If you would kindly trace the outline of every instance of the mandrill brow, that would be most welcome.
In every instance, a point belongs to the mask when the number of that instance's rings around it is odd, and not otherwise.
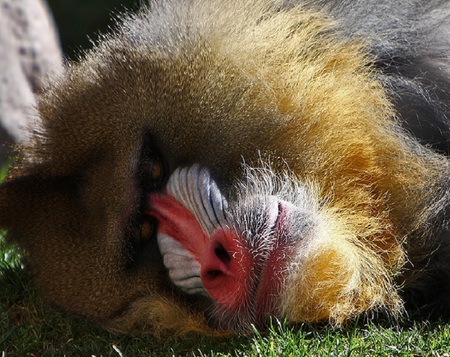
[[[198,332],[212,334],[264,330],[271,318],[300,322],[342,325],[358,318],[382,314],[394,318],[408,314],[446,319],[450,318],[450,37],[450,6],[448,1],[326,0],[309,1],[247,0],[169,0],[150,2],[135,13],[121,15],[116,26],[76,63],[67,64],[64,73],[51,79],[39,96],[37,107],[39,117],[0,190],[0,227],[7,230],[7,239],[19,247],[25,265],[48,304],[66,312],[85,317],[110,330],[123,332],[176,333]]]

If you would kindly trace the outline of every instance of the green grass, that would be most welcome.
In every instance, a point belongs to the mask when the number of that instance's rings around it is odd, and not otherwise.
[[[450,356],[450,324],[419,322],[399,325],[388,325],[372,322],[368,324],[356,324],[345,329],[311,327],[306,325],[292,326],[276,322],[266,334],[260,334],[256,332],[253,336],[215,339],[202,336],[188,336],[159,340],[150,336],[140,336],[118,335],[107,332],[86,321],[58,313],[43,304],[29,276],[20,266],[20,260],[16,252],[0,240],[0,350],[1,356],[192,356],[216,357],[221,356],[397,356]]]

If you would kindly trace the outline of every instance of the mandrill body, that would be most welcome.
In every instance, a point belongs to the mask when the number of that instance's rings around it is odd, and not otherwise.
[[[47,302],[65,311],[87,317],[112,330],[178,331],[250,330],[252,325],[263,328],[271,316],[294,322],[329,322],[336,325],[377,310],[398,317],[406,308],[448,317],[450,309],[450,235],[448,226],[450,193],[450,131],[449,2],[371,1],[256,1],[176,0],[153,3],[134,15],[124,16],[115,32],[107,36],[78,63],[68,64],[65,74],[54,80],[40,96],[38,107],[41,121],[0,191],[0,224],[20,247],[28,268]]]

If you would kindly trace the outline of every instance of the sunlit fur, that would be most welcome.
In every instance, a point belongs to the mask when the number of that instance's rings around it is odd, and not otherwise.
[[[320,197],[320,182],[299,181],[295,174],[287,172],[282,175],[276,175],[269,165],[260,169],[246,168],[245,180],[238,190],[238,197],[229,205],[238,207],[233,214],[241,231],[248,232],[249,240],[263,240],[257,245],[271,247],[269,240],[274,239],[270,227],[264,226],[265,220],[262,213],[260,222],[248,207],[257,207],[263,213],[272,195],[282,200],[288,200],[310,216],[296,222],[300,227],[291,229],[299,232],[298,236],[304,235],[297,246],[292,263],[286,268],[289,272],[283,291],[278,292],[283,296],[279,316],[288,316],[294,321],[319,322],[325,320],[335,323],[340,323],[365,311],[373,309],[389,310],[395,314],[401,310],[401,302],[394,288],[392,271],[385,268],[377,255],[364,245],[359,243],[357,238],[348,226],[346,216],[339,213],[333,205],[335,197]],[[264,254],[264,248],[255,249],[256,254]],[[258,204],[254,205],[253,199],[258,199]],[[249,308],[243,313],[247,313],[253,309]],[[302,227],[305,223],[311,227]]]
[[[344,323],[367,311],[382,310],[396,317],[402,310],[401,292],[420,286],[427,259],[441,246],[448,247],[449,237],[445,230],[446,208],[449,204],[449,159],[420,144],[401,127],[390,89],[379,75],[375,55],[369,51],[372,38],[348,37],[335,21],[310,3],[295,5],[271,0],[193,1],[161,1],[135,15],[126,16],[114,34],[106,36],[78,63],[69,64],[66,74],[53,82],[38,101],[43,124],[10,175],[9,183],[2,188],[1,225],[10,230],[10,238],[20,245],[42,294],[50,302],[72,313],[86,315],[114,331],[145,330],[156,334],[166,331],[209,331],[202,304],[192,303],[166,285],[164,267],[127,273],[122,245],[124,213],[133,209],[137,193],[132,183],[145,133],[150,132],[152,143],[172,165],[202,164],[210,169],[231,199],[243,199],[244,191],[273,191],[281,196],[299,191],[318,221],[314,237],[297,253],[283,291],[280,315],[291,321]],[[238,315],[235,321],[225,321],[225,328],[242,328]],[[450,254],[437,252],[440,261],[449,261]],[[438,268],[449,274],[448,265]]]

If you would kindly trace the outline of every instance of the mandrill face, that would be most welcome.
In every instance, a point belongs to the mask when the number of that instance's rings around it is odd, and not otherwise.
[[[220,318],[223,325],[237,327],[251,327],[244,325],[251,323],[262,326],[270,316],[282,316],[283,290],[289,279],[289,271],[301,262],[301,256],[308,247],[310,238],[315,237],[320,214],[312,192],[294,181],[280,179],[267,169],[258,173],[247,172],[246,177],[251,183],[237,187],[236,196],[230,202],[221,192],[208,170],[197,165],[186,168],[178,169],[171,175],[164,194],[149,193],[149,209],[145,212],[158,222],[157,235],[158,245],[170,278],[175,285],[188,294],[196,295],[203,294],[215,302],[212,316]]]
[[[409,288],[419,286],[420,270],[448,237],[443,223],[448,200],[449,159],[423,146],[402,127],[393,97],[386,86],[376,56],[369,55],[367,41],[351,38],[323,12],[309,5],[278,7],[271,1],[207,1],[169,2],[154,5],[124,19],[114,34],[108,36],[80,62],[67,67],[66,73],[48,86],[38,104],[41,122],[1,191],[0,223],[22,250],[28,268],[47,301],[68,312],[88,317],[114,331],[216,331],[220,329],[250,331],[253,325],[263,329],[270,317],[285,318],[289,321],[343,323],[369,311],[380,310],[398,316]]]

